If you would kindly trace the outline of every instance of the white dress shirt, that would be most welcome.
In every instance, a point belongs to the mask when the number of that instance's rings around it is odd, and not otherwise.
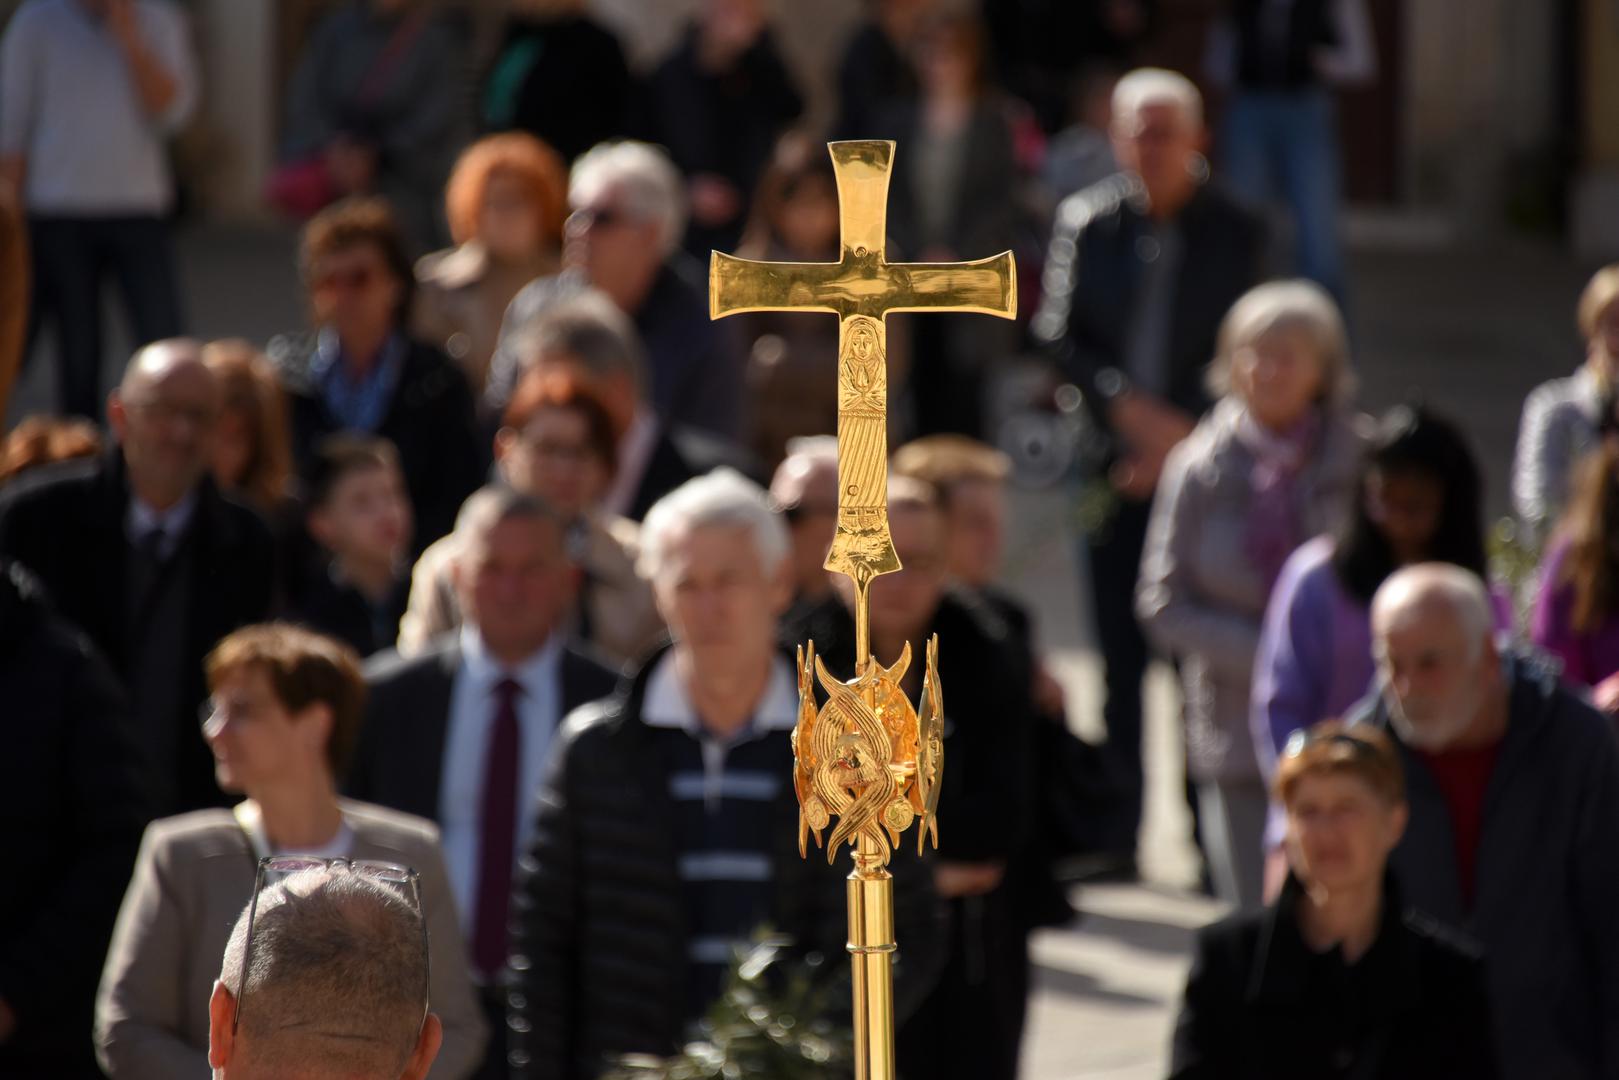
[[[617,449],[618,466],[611,486],[602,500],[602,507],[609,514],[624,517],[632,507],[658,441],[659,425],[649,411],[643,411],[637,415],[619,441]]]
[[[451,888],[460,912],[463,932],[470,941],[477,904],[478,859],[482,834],[481,816],[487,752],[497,704],[496,687],[509,677],[523,688],[516,702],[520,733],[515,860],[527,847],[532,834],[534,798],[539,788],[552,742],[561,718],[561,669],[562,643],[559,635],[552,635],[544,647],[511,670],[492,658],[475,627],[463,624],[460,633],[462,660],[454,678],[442,766],[439,810],[441,840]]]
[[[158,511],[132,493],[128,505],[125,524],[126,535],[132,544],[138,544],[154,529],[164,532],[160,556],[165,559],[170,557],[181,540],[194,514],[197,501],[196,489],[191,489],[180,501],[165,511]]]

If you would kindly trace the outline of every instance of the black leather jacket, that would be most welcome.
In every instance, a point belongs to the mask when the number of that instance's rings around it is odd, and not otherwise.
[[[1043,302],[1031,325],[1034,336],[1050,350],[1064,375],[1080,386],[1095,423],[1108,432],[1107,404],[1128,385],[1127,346],[1144,267],[1154,251],[1144,189],[1138,177],[1122,173],[1068,197],[1059,207],[1043,281]],[[1201,187],[1175,220],[1181,233],[1182,257],[1169,339],[1167,401],[1196,417],[1210,405],[1204,371],[1215,354],[1218,329],[1229,307],[1263,276],[1264,229],[1259,221],[1212,185]]]

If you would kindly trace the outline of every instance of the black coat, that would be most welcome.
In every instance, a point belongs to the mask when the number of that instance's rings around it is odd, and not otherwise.
[[[20,567],[0,560],[0,761],[0,839],[6,847],[6,869],[0,873],[0,996],[17,1016],[16,1034],[0,1046],[0,1076],[22,1080],[98,1078],[91,1038],[93,1001],[106,947],[149,812],[136,779],[140,760],[122,723],[123,695],[112,673],[85,636],[51,611],[37,584]]]
[[[528,132],[549,144],[568,163],[599,143],[624,133],[632,80],[620,45],[613,33],[586,16],[576,15],[542,19],[514,16],[507,20],[501,44],[483,83],[480,104],[481,122],[487,131],[515,129]]]
[[[1080,387],[1093,419],[1108,432],[1107,405],[1121,375],[1127,376],[1128,341],[1147,254],[1153,250],[1141,181],[1123,173],[1068,197],[1060,204],[1044,275],[1045,296],[1030,327],[1035,337],[1049,348],[1063,373]],[[1231,305],[1263,276],[1264,230],[1259,221],[1213,186],[1201,187],[1176,219],[1182,238],[1182,257],[1168,342],[1167,402],[1196,417],[1211,404],[1204,373],[1215,354],[1218,329]]]
[[[490,452],[477,428],[471,391],[464,376],[440,351],[421,342],[411,341],[394,395],[382,423],[374,433],[391,441],[397,448],[415,519],[413,554],[419,555],[427,546],[451,531],[463,500],[482,484]],[[300,469],[306,469],[320,441],[344,429],[327,407],[313,376],[314,340],[279,339],[270,350],[290,399],[293,452]]]
[[[288,617],[295,622],[344,642],[363,658],[394,648],[397,641],[399,624],[407,607],[410,584],[409,576],[396,581],[380,608],[374,610],[366,597],[353,585],[335,578],[329,569],[309,576],[288,609]]]
[[[659,657],[654,657],[621,696],[589,706],[569,717],[556,747],[540,799],[533,846],[521,865],[514,920],[511,1044],[514,1080],[594,1080],[614,1057],[628,1053],[673,1054],[683,1041],[689,969],[684,905],[668,777],[641,715],[646,682]],[[820,954],[840,982],[848,967],[842,960],[847,939],[845,881],[850,865],[844,856],[833,867],[812,844],[806,859],[797,852],[797,798],[788,784],[772,807],[778,838],[773,865],[773,928],[792,937],[799,952]],[[895,1011],[901,1019],[913,1010],[931,986],[938,965],[939,915],[924,861],[897,851],[893,860],[896,940]],[[846,1002],[847,994],[834,987],[829,1000]]]
[[[1290,879],[1277,905],[1261,913],[1233,917],[1201,931],[1174,1037],[1171,1079],[1317,1080],[1430,1080],[1439,1076],[1489,1080],[1498,1074],[1483,968],[1476,950],[1428,916],[1404,908],[1392,883],[1385,890],[1383,925],[1371,949],[1353,966],[1344,965],[1340,953],[1312,954],[1303,939],[1294,913],[1302,898],[1298,883]]]
[[[1619,1000],[1619,849],[1619,751],[1611,720],[1560,682],[1556,669],[1534,654],[1512,651],[1504,657],[1510,720],[1485,790],[1470,906],[1459,879],[1450,806],[1427,762],[1390,728],[1386,704],[1374,694],[1351,714],[1351,722],[1379,725],[1394,739],[1404,767],[1411,821],[1388,863],[1408,900],[1484,946],[1503,1073],[1545,1080],[1584,1077],[1619,1077],[1619,1029],[1610,1003]]]
[[[803,100],[768,30],[721,72],[708,71],[698,58],[698,31],[692,26],[675,49],[650,76],[645,96],[643,128],[650,139],[666,148],[686,176],[703,173],[715,174],[729,181],[740,194],[740,207],[733,221],[708,227],[691,224],[687,234],[686,250],[705,258],[710,249],[733,250],[741,234],[747,208],[779,136],[803,111]]]
[[[24,564],[42,580],[59,613],[84,631],[126,683],[131,656],[126,605],[128,556],[125,520],[131,496],[121,451],[115,448],[99,459],[75,461],[39,470],[0,496],[0,554]],[[254,512],[219,493],[209,478],[198,483],[197,502],[188,533],[174,558],[190,560],[192,587],[186,601],[188,634],[183,656],[186,684],[180,697],[184,707],[174,722],[183,726],[177,768],[179,805],[152,808],[160,816],[224,803],[215,782],[212,758],[201,736],[196,712],[207,696],[203,659],[220,638],[242,626],[268,617],[274,588],[275,554],[269,530]]]
[[[421,655],[406,658],[390,651],[377,656],[365,667],[369,689],[365,719],[344,790],[349,796],[438,822],[443,758],[455,678],[462,659],[458,635],[450,633]],[[618,681],[615,673],[575,649],[565,648],[561,658],[561,715],[612,693]]]
[[[1032,754],[1031,672],[1028,655],[1012,640],[1008,626],[975,594],[959,592],[944,596],[927,630],[939,636],[939,669],[944,710],[944,768],[938,806],[939,858],[964,862],[1002,862],[1006,870],[999,886],[983,895],[949,900],[942,976],[911,1023],[899,1026],[900,1049],[916,1076],[968,1076],[990,1080],[1015,1077],[1028,984],[1026,884],[1036,779]],[[833,598],[817,606],[789,628],[795,642],[811,639],[830,672],[845,678],[854,675],[854,623],[843,603]],[[913,643],[909,697],[918,700],[926,653]]]
[[[641,521],[653,504],[686,481],[721,467],[731,468],[763,484],[768,478],[761,475],[758,460],[740,446],[694,428],[672,428],[660,425],[656,440],[625,516],[634,521]]]
[[[945,716],[944,771],[939,803],[939,856],[954,861],[1008,860],[1023,850],[1029,837],[1034,800],[1031,687],[1032,679],[1027,657],[1019,652],[1006,626],[976,595],[953,591],[944,597],[927,632],[939,634],[939,666]],[[853,675],[855,643],[853,621],[847,609],[834,597],[794,616],[785,630],[787,642],[798,643],[811,639],[829,671],[847,679]],[[913,644],[912,673],[920,673],[926,662],[922,651]],[[897,658],[881,657],[886,664]]]

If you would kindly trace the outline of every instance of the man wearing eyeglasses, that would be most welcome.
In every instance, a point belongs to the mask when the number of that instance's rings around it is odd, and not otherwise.
[[[428,1003],[429,963],[422,914],[409,888],[412,872],[407,868],[338,863],[299,871],[260,892],[235,924],[209,1005],[209,1061],[215,1080],[262,1080],[292,1076],[312,1080],[424,1080],[442,1043],[441,1024]]]
[[[206,694],[201,658],[226,633],[268,614],[274,577],[273,541],[258,515],[218,491],[208,471],[221,394],[194,341],[177,339],[154,343],[136,353],[107,406],[117,444],[104,456],[39,470],[0,498],[0,551],[41,577],[61,614],[87,632],[124,681],[129,694],[134,734],[153,764],[145,773],[153,811],[161,816],[221,803],[210,758],[193,719]]]
[[[573,211],[565,228],[564,272],[529,283],[513,300],[506,313],[490,374],[491,405],[502,408],[526,359],[515,348],[514,335],[553,304],[584,285],[602,291],[631,320],[646,349],[649,370],[648,397],[658,417],[671,426],[692,428],[734,440],[742,425],[743,364],[708,316],[703,269],[679,249],[686,227],[688,202],[679,171],[662,149],[629,140],[598,145],[575,163],[570,178],[569,201]]]

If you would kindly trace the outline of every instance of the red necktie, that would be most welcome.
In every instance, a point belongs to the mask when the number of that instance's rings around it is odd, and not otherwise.
[[[506,964],[509,910],[515,854],[521,733],[515,703],[523,688],[509,677],[495,687],[495,708],[486,755],[480,823],[481,827],[476,908],[473,938],[473,961],[487,983],[494,983]]]

